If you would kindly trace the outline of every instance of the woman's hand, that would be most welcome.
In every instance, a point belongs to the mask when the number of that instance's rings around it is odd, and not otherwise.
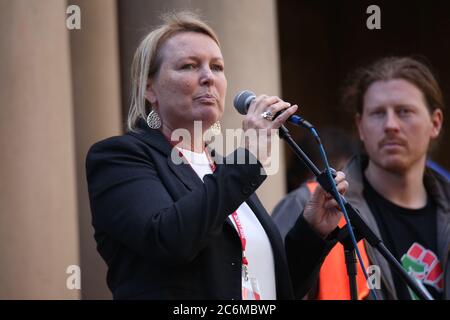
[[[242,141],[242,146],[246,148],[254,154],[262,165],[266,166],[270,163],[271,149],[271,140],[278,130],[291,115],[295,113],[298,107],[282,100],[279,97],[275,96],[260,95],[254,99],[250,105],[246,116],[243,121],[244,138]],[[265,112],[274,116],[282,110],[286,110],[281,114],[272,120],[268,119],[263,116]]]
[[[325,239],[328,235],[331,232],[336,228],[341,218],[342,212],[341,212],[338,204],[331,195],[326,192],[319,186],[316,189],[312,195],[304,210],[303,217],[319,235]],[[335,180],[338,192],[343,195],[348,190],[348,183],[345,179],[345,174],[338,170]]]

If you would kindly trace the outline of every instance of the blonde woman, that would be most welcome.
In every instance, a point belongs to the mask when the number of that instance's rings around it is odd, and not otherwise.
[[[337,225],[340,215],[335,202],[320,189],[286,239],[286,248],[275,225],[254,193],[264,180],[260,165],[267,160],[264,155],[253,155],[249,150],[258,145],[258,139],[250,139],[220,163],[215,163],[205,146],[204,134],[206,130],[217,128],[217,123],[224,111],[227,83],[224,70],[225,66],[217,37],[212,29],[193,14],[177,13],[166,17],[163,25],[149,33],[137,49],[133,64],[133,98],[128,120],[128,131],[124,136],[113,137],[97,143],[90,149],[87,158],[87,175],[95,235],[99,252],[108,266],[107,282],[115,299],[290,299],[302,296],[308,289],[323,258],[334,243],[329,235]],[[276,97],[263,95],[256,98],[243,122],[243,129],[266,133],[281,126],[298,108]],[[172,136],[176,129],[185,129],[193,138],[173,145]],[[339,173],[336,179],[340,193],[348,187],[343,175]],[[200,134],[194,130],[194,121],[200,121],[202,128]],[[236,161],[239,153],[249,160],[244,163]],[[285,110],[282,115],[274,119],[267,116]],[[182,164],[176,164],[174,154],[185,160]]]

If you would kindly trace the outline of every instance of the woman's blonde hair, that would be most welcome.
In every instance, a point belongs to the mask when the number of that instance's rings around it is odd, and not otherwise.
[[[164,42],[176,34],[183,32],[195,32],[204,34],[210,37],[220,46],[217,36],[210,26],[200,19],[198,15],[188,11],[164,14],[162,17],[164,23],[152,31],[142,40],[137,49],[134,56],[131,69],[131,103],[128,115],[127,124],[128,131],[137,131],[137,122],[140,118],[145,119],[150,111],[151,107],[145,97],[145,93],[148,79],[154,77],[158,72],[162,63],[161,48]]]

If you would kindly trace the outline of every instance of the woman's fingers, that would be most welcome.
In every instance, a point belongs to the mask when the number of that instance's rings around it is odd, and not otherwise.
[[[284,101],[277,96],[260,95],[253,100],[249,107],[247,115],[247,120],[248,128],[263,129],[277,129],[286,122],[289,117],[297,111],[298,107],[297,105],[292,105],[288,102]],[[280,111],[284,111],[270,121],[270,118],[263,118],[262,116],[265,111],[273,116],[277,115]]]
[[[275,96],[259,95],[261,96],[256,97],[250,105],[248,111],[248,113],[254,114],[259,114],[267,110],[268,107],[280,101],[281,100],[279,97]]]
[[[273,121],[273,128],[278,128],[285,123],[288,118],[297,111],[298,107],[297,105],[292,105],[294,106],[289,107],[282,113],[276,118]]]
[[[276,96],[259,95],[261,96],[256,97],[254,101],[249,106],[248,114],[253,114],[259,118],[263,112],[270,112],[274,116],[279,112],[290,107],[292,105]]]
[[[332,209],[340,209],[338,204],[335,199],[331,199],[325,202],[323,207],[327,210]]]
[[[279,112],[290,107],[291,105],[291,104],[282,100],[280,100],[268,106],[263,110],[263,112],[265,111],[270,112],[274,115],[275,115]]]
[[[337,192],[338,191],[342,196],[347,190],[349,185],[347,181],[345,179],[345,175],[342,171],[337,172],[335,179]],[[325,195],[324,204],[324,208],[327,209],[335,208],[339,209],[339,206],[337,202],[331,194],[327,193]]]
[[[337,188],[338,192],[342,195],[344,195],[347,190],[349,185],[347,181],[344,181],[340,182],[337,186]]]
[[[337,184],[338,184],[343,181],[345,180],[345,176],[344,172],[340,171],[337,171],[336,176],[334,179],[336,183]]]
[[[347,191],[348,187],[348,183],[345,179],[346,176],[345,175],[342,171],[338,171],[336,174],[336,177],[334,178],[335,184],[336,182],[336,187],[339,193],[343,195]],[[329,195],[330,197],[332,196],[330,195]]]

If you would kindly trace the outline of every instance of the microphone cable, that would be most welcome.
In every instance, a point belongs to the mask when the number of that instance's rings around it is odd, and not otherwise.
[[[311,133],[314,137],[319,147],[321,157],[324,165],[327,177],[332,188],[332,192],[337,200],[340,208],[344,216],[346,223],[346,227],[349,234],[351,238],[353,246],[358,258],[359,263],[365,277],[367,285],[368,285],[369,278],[356,241],[352,226],[345,207],[342,196],[338,193],[334,179],[333,179],[327,156],[319,135],[316,129],[312,126],[307,128]],[[369,286],[370,291],[374,300],[379,300],[375,290]]]

